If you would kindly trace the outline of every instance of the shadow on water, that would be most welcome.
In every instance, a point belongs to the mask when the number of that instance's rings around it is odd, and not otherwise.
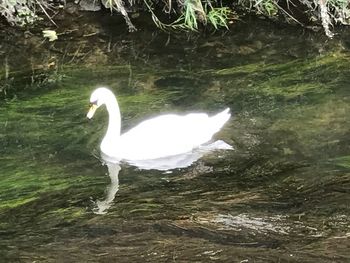
[[[234,33],[223,36],[197,37],[187,41],[175,36],[168,41],[168,35],[145,32],[119,36],[108,32],[108,28],[88,40],[96,44],[95,52],[83,53],[89,46],[83,46],[73,59],[70,50],[64,57],[59,51],[74,47],[63,35],[63,41],[42,46],[40,56],[35,52],[35,62],[47,54],[54,55],[55,67],[48,69],[25,70],[8,52],[7,63],[10,70],[6,78],[1,78],[2,92],[0,123],[0,201],[0,256],[4,261],[85,262],[131,262],[207,261],[240,262],[315,262],[346,262],[350,260],[349,245],[350,133],[350,96],[348,87],[349,65],[349,51],[341,40],[324,41],[311,33],[297,36],[288,29],[259,26],[253,23],[254,27],[245,25],[232,29]],[[117,93],[122,113],[123,130],[127,130],[146,118],[167,112],[203,111],[211,113],[228,106],[234,115],[217,137],[234,146],[235,150],[212,152],[194,159],[191,165],[169,171],[143,170],[127,164],[105,166],[101,164],[98,146],[106,128],[107,116],[105,111],[98,111],[93,122],[87,122],[85,116],[90,92],[99,85],[109,86]],[[44,73],[36,80],[37,72]],[[141,39],[146,39],[148,44],[142,44]],[[84,62],[77,67],[73,62]]]

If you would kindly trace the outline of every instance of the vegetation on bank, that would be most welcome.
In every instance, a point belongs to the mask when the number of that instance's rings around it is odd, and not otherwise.
[[[216,29],[223,28],[228,28],[228,24],[242,15],[248,13],[254,13],[272,19],[294,24],[299,24],[306,27],[311,27],[317,25],[322,25],[326,35],[330,37],[334,37],[331,29],[335,24],[349,25],[350,21],[350,5],[348,0],[238,0],[232,1],[210,0],[164,0],[160,1],[150,0],[81,0],[77,1],[55,0],[2,0],[0,3],[0,13],[10,24],[20,26],[31,24],[40,19],[48,19],[55,25],[54,18],[56,13],[67,8],[68,4],[75,5],[78,10],[98,11],[103,7],[122,14],[130,31],[137,30],[129,16],[130,13],[136,13],[141,11],[146,11],[150,13],[155,24],[160,28],[166,30],[197,30],[201,27],[206,26],[210,26]]]

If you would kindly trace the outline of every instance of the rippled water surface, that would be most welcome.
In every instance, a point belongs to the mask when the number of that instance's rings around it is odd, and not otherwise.
[[[7,262],[193,262],[348,262],[350,258],[350,197],[350,134],[349,49],[339,41],[330,41],[308,34],[302,35],[295,30],[253,26],[221,36],[216,35],[186,40],[161,34],[145,40],[142,32],[118,37],[109,32],[102,34],[101,39],[110,38],[94,50],[105,52],[80,58],[83,63],[74,65],[68,60],[42,77],[33,79],[33,71],[21,68],[14,54],[6,57],[13,79],[7,77],[2,83],[2,98],[0,104],[0,257]],[[110,87],[116,94],[121,107],[123,130],[127,130],[142,120],[161,113],[203,111],[211,114],[230,106],[233,117],[216,137],[234,146],[234,151],[219,151],[206,155],[189,167],[170,171],[142,170],[122,163],[119,173],[119,186],[110,181],[109,173],[118,167],[108,167],[101,162],[98,145],[106,130],[107,114],[105,110],[99,110],[91,123],[85,119],[90,94],[93,89],[102,85]],[[67,40],[41,48],[48,50],[59,49],[71,43]],[[102,202],[109,204],[101,214],[96,206]]]

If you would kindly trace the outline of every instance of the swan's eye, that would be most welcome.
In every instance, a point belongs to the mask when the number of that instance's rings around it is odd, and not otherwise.
[[[93,101],[95,102],[91,102],[89,103],[89,107],[96,106],[97,106],[97,101]]]

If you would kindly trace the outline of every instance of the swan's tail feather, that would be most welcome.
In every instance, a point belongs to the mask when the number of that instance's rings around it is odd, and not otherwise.
[[[211,116],[211,120],[213,124],[213,125],[210,126],[213,127],[214,131],[214,133],[218,132],[230,118],[231,117],[230,110],[231,109],[227,108],[221,112],[217,114],[212,117]]]
[[[200,146],[199,149],[207,151],[220,150],[234,150],[233,146],[232,146],[221,140],[219,140],[212,142],[212,143]]]

